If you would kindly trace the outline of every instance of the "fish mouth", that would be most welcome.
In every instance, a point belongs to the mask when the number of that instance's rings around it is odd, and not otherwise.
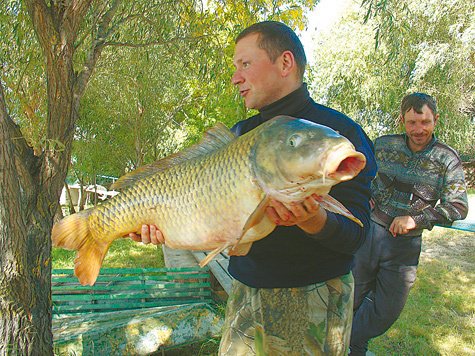
[[[355,151],[353,147],[349,147],[344,145],[330,153],[324,161],[323,173],[321,169],[318,174],[313,174],[308,176],[304,179],[297,181],[291,181],[283,187],[279,189],[270,191],[269,195],[274,197],[280,201],[286,203],[301,201],[306,197],[314,193],[320,195],[328,194],[332,186],[341,182],[350,180],[356,176],[365,166],[366,162],[366,158],[362,153]]]
[[[347,147],[343,147],[333,152],[327,157],[323,176],[339,182],[350,180],[359,174],[366,164],[366,157],[362,153],[358,152],[351,148]]]

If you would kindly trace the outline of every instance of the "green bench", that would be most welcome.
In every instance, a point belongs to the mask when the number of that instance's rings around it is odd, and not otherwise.
[[[216,313],[213,303],[209,271],[198,267],[184,268],[122,268],[118,269],[102,268],[99,276],[94,286],[81,286],[71,269],[53,269],[52,276],[53,329],[55,352],[59,354],[95,355],[100,354],[145,354],[201,340],[219,335],[223,322],[222,317]]]
[[[459,230],[473,232],[475,232],[475,220],[472,216],[463,220],[459,220],[454,222],[450,226],[442,225],[437,225],[437,226]]]

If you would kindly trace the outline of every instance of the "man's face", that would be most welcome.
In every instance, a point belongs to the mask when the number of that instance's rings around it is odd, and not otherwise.
[[[438,117],[438,114],[434,117],[433,113],[427,105],[422,106],[422,113],[418,113],[412,108],[404,114],[403,121],[404,127],[409,140],[409,148],[414,152],[424,149],[431,140]]]
[[[278,100],[287,94],[282,81],[282,62],[280,56],[273,64],[266,51],[258,47],[259,34],[252,34],[243,38],[236,44],[233,62],[236,69],[232,78],[232,83],[238,87],[240,95],[244,98],[246,107],[253,109],[260,109]]]

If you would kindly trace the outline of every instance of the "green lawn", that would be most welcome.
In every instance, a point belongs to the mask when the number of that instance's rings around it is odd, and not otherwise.
[[[370,348],[377,356],[398,355],[475,355],[475,233],[465,232],[449,229],[435,228],[430,232],[425,232],[423,239],[424,243],[417,280],[401,317],[386,334],[372,341]],[[104,261],[104,267],[164,267],[163,258],[161,249],[155,246],[136,243],[128,239],[120,239],[113,244]],[[176,355],[216,355],[219,340],[210,340],[201,345],[195,345],[187,350],[176,350]],[[74,252],[54,248],[53,253],[53,268],[73,268]]]
[[[103,267],[122,268],[157,268],[164,267],[164,262],[161,248],[151,244],[147,245],[135,242],[128,238],[116,240],[111,246],[103,262]],[[53,268],[74,268],[75,251],[69,251],[58,248],[53,248],[52,254],[53,264]]]
[[[417,279],[406,306],[400,318],[384,336],[374,339],[369,348],[377,355],[475,355],[475,233],[441,228],[435,228],[430,232],[425,232],[423,238],[424,244]]]

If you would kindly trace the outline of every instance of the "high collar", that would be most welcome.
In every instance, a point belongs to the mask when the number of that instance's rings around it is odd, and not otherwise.
[[[406,145],[407,150],[413,154],[415,155],[418,154],[422,154],[428,151],[430,151],[437,141],[435,134],[432,134],[432,138],[426,146],[421,150],[415,152],[411,150],[411,149],[409,146],[409,138],[406,133],[401,134],[403,135]]]
[[[260,110],[260,114],[264,121],[268,120],[276,116],[280,115],[284,115],[295,116],[311,99],[305,82],[297,89],[286,96],[278,100],[271,104],[264,107]]]

